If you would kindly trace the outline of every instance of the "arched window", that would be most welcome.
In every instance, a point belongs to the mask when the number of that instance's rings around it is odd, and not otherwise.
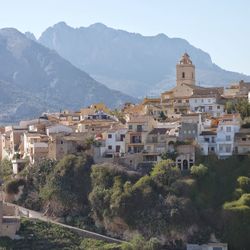
[[[185,72],[182,72],[182,78],[185,78]]]
[[[188,162],[185,158],[185,160],[183,160],[183,170],[188,170]]]

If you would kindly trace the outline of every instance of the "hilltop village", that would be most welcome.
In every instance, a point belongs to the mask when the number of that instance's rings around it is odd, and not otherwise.
[[[79,111],[66,111],[58,113],[46,113],[37,119],[25,121],[20,121],[19,125],[0,127],[0,159],[7,159],[12,161],[14,175],[22,169],[23,163],[28,161],[32,164],[45,158],[57,160],[68,154],[76,153],[89,146],[89,152],[93,157],[95,162],[116,161],[134,169],[153,164],[161,159],[163,155],[177,153],[176,164],[181,170],[189,170],[195,162],[195,153],[198,149],[202,155],[214,154],[221,159],[228,157],[234,154],[247,155],[250,151],[250,128],[243,124],[247,113],[237,111],[237,100],[242,102],[240,106],[247,105],[250,99],[250,84],[242,81],[228,88],[208,88],[197,86],[195,79],[195,68],[188,54],[184,53],[176,67],[176,86],[172,89],[165,92],[158,98],[146,98],[139,104],[126,103],[121,110],[110,111],[103,103],[94,104]]]
[[[186,52],[180,59],[176,66],[176,87],[161,94],[159,98],[145,98],[140,104],[125,103],[121,109],[111,110],[103,103],[97,103],[76,111],[66,111],[55,113],[45,113],[37,119],[22,121],[17,125],[6,126],[0,128],[0,161],[7,160],[11,162],[12,176],[18,176],[27,166],[32,167],[45,160],[59,161],[68,155],[78,155],[82,152],[90,157],[95,164],[115,164],[123,167],[127,171],[131,171],[145,177],[155,165],[163,160],[171,159],[171,166],[175,167],[185,176],[196,164],[198,156],[207,157],[211,156],[221,160],[235,155],[244,157],[250,155],[250,84],[242,81],[234,84],[227,88],[219,87],[201,87],[196,84],[195,75],[195,66]],[[0,229],[0,235],[14,237],[20,223],[13,208],[12,214],[8,213],[5,217],[2,211],[7,211],[6,204],[0,203],[0,223],[13,225],[4,234]],[[227,244],[211,243],[214,249],[227,249]],[[127,188],[132,183],[128,181],[126,193],[130,192],[144,184],[143,180],[132,189]],[[155,181],[156,170],[152,171],[149,178]],[[117,231],[108,227],[109,223],[104,223],[107,231]],[[188,249],[202,249],[197,246],[191,244]],[[162,203],[161,195],[157,195],[157,202]],[[208,246],[204,245],[204,249],[212,249]],[[113,189],[118,178],[114,180]],[[88,193],[90,201],[92,196]],[[174,178],[178,179],[176,173]],[[112,209],[112,205],[108,209]]]

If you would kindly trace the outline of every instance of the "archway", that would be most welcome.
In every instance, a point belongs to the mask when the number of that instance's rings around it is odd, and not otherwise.
[[[188,170],[188,162],[185,158],[185,160],[183,160],[183,170]]]

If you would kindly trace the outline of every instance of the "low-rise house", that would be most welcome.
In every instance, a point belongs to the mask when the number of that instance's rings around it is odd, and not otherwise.
[[[143,154],[143,161],[151,162],[155,162],[160,160],[163,153],[170,152],[174,151],[174,143],[176,142],[176,138],[174,129],[160,128],[153,128],[148,134],[145,142]]]
[[[65,155],[70,154],[74,154],[81,151],[85,148],[86,148],[86,139],[87,139],[89,135],[85,133],[75,133],[68,135],[66,135],[62,133],[63,134],[54,134],[49,137],[48,150],[48,158],[51,159],[58,160],[64,157]]]
[[[174,102],[173,93],[172,91],[166,91],[161,94],[161,103],[162,109],[164,113],[167,117],[170,117],[174,115],[175,113],[174,104],[173,106]]]
[[[197,112],[208,113],[213,116],[215,117],[219,117],[224,114],[224,103],[222,99],[221,95],[223,92],[223,88],[198,88],[194,90],[193,95],[189,98],[190,110],[192,112]]]
[[[107,157],[121,156],[125,154],[125,137],[127,130],[128,129],[124,126],[118,125],[120,126],[115,126],[111,128],[106,132],[104,134],[104,141],[103,145],[101,149],[102,152],[101,155]]]
[[[85,117],[83,117],[83,120],[102,120],[106,121],[104,120],[118,121],[118,119],[114,116],[109,114],[102,111],[97,111],[95,112],[94,112],[90,114],[89,114]]]
[[[71,127],[59,124],[53,124],[55,125],[48,126],[46,129],[46,133],[49,137],[52,134],[62,133],[69,134],[74,132],[72,128]]]
[[[200,147],[201,152],[203,155],[216,154],[217,154],[217,149],[216,140],[217,134],[216,130],[212,129],[208,130],[206,130],[202,131],[198,137],[198,139],[197,141]]]
[[[161,99],[159,98],[150,98],[146,97],[148,98],[144,98],[142,105],[144,106],[146,116],[147,115],[151,115],[156,118],[159,118],[161,115],[163,111],[162,110],[161,104]]]
[[[198,124],[196,123],[182,123],[179,132],[179,140],[182,141],[191,141],[196,140],[196,139],[198,135]]]
[[[236,115],[225,115],[220,118],[218,122],[212,123],[210,128],[203,129],[200,133],[197,141],[200,147],[202,155],[215,154],[221,159],[228,157],[232,155],[235,149],[234,144],[234,138],[236,133],[239,132],[241,120],[239,115],[235,114]]]
[[[235,132],[234,143],[234,153],[240,155],[249,155],[250,153],[250,129],[240,129],[240,131],[236,133]]]
[[[235,133],[239,132],[240,128],[240,120],[241,122],[239,115],[226,115],[222,117],[222,118],[219,122],[217,130],[216,145],[216,152],[218,157],[220,158],[224,158],[232,155],[233,154],[234,146],[234,139]]]
[[[90,135],[94,136],[98,134],[101,134],[105,132],[114,126],[120,123],[117,122],[112,120],[82,120],[77,126],[77,127],[76,131],[82,133],[87,133]]]
[[[182,116],[180,122],[181,120],[181,125],[179,131],[179,136],[178,134],[179,140],[180,141],[193,141],[197,140],[199,134],[203,127],[202,119],[201,114],[194,113],[190,113]]]
[[[224,97],[229,99],[242,98],[248,98],[248,95],[250,91],[250,82],[244,82],[242,79],[240,82],[233,84],[229,87],[225,89],[223,95]]]
[[[9,206],[3,202],[2,198],[1,197],[0,204],[0,237],[8,237],[12,239],[14,239],[16,235],[16,232],[19,230],[20,226],[20,218],[18,215],[18,210],[13,206]]]
[[[139,153],[143,151],[147,136],[149,132],[154,126],[156,122],[155,121],[152,117],[148,116],[134,116],[130,118],[130,119],[127,123],[127,124],[128,131],[125,138],[126,148],[126,152],[131,153]]]
[[[23,134],[23,146],[24,150],[22,159],[28,157],[30,162],[30,163],[34,164],[36,161],[47,158],[48,156],[48,144],[49,138],[47,135],[43,134],[27,132]]]
[[[43,124],[46,125],[46,126],[51,124],[51,120],[50,122],[47,117],[41,117],[41,118],[30,120],[24,121],[20,121],[19,126],[20,127],[26,129],[27,129],[33,125],[35,127]],[[40,131],[35,131],[38,132]]]
[[[178,166],[182,171],[189,170],[195,163],[195,146],[190,144],[186,144],[188,145],[180,145],[176,146],[177,155],[176,160],[176,166]]]
[[[65,110],[67,111],[63,111],[65,112],[59,114],[59,123],[67,126],[77,124],[80,120],[81,115],[80,111],[78,112],[72,112]]]
[[[208,243],[206,244],[201,244],[203,245],[195,244],[187,244],[187,248],[185,249],[190,250],[228,250],[228,245],[224,243]]]

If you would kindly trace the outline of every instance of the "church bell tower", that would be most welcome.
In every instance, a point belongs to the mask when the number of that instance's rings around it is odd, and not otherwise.
[[[176,85],[179,86],[183,84],[184,83],[190,85],[195,85],[195,67],[190,59],[190,56],[186,53],[184,53],[180,61],[176,66]]]

